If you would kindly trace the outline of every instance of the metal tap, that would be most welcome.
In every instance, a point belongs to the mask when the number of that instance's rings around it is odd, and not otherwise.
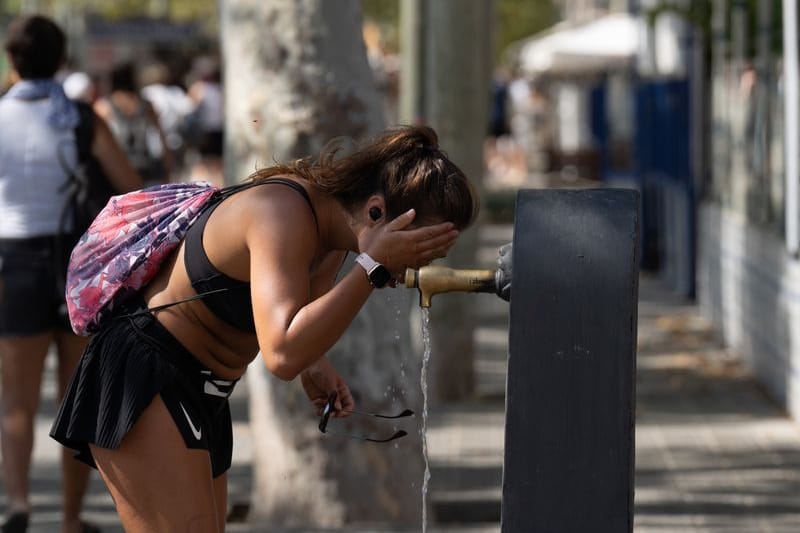
[[[424,308],[430,308],[433,294],[452,292],[475,292],[498,293],[498,282],[499,270],[459,270],[442,266],[425,266],[417,270],[408,268],[405,273],[404,284],[409,288],[417,288],[420,293],[420,306]]]
[[[477,292],[494,293],[505,301],[510,301],[512,281],[513,246],[511,242],[499,247],[497,262],[498,268],[494,270],[459,270],[447,267],[430,265],[422,267],[418,270],[408,268],[405,273],[404,282],[408,288],[417,288],[420,293],[420,306],[424,308],[430,308],[433,294],[449,292]]]

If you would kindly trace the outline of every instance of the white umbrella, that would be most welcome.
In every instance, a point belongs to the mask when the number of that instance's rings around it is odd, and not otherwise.
[[[534,37],[522,44],[519,54],[520,65],[523,71],[531,74],[544,73],[581,74],[625,68],[630,65],[639,48],[639,31],[637,19],[627,14],[622,13],[609,15],[578,26],[558,25],[543,35]]]

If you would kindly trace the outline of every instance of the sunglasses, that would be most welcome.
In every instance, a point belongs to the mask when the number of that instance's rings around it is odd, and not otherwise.
[[[332,435],[343,436],[360,440],[379,443],[389,442],[407,435],[407,431],[399,430],[389,437],[382,439],[347,433],[330,431],[327,427],[330,417],[334,410],[335,402],[337,398],[337,393],[333,392],[329,397],[323,409],[319,424],[319,430],[323,433]],[[415,415],[413,411],[409,409],[405,409],[401,413],[394,415],[377,414],[354,410],[342,410],[345,412],[385,419],[396,419]]]

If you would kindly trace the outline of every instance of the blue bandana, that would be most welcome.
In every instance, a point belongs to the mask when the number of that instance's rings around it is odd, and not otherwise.
[[[64,92],[61,84],[51,79],[42,79],[32,80],[28,79],[17,82],[8,91],[5,96],[9,98],[15,98],[25,100],[34,100],[49,97],[53,106],[53,110],[48,119],[51,125],[58,129],[73,129],[80,123],[80,115],[75,103],[68,98]]]

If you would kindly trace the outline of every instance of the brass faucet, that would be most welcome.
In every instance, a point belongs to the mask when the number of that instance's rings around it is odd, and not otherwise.
[[[409,268],[405,270],[404,284],[409,288],[418,288],[420,293],[420,306],[424,308],[430,308],[433,294],[452,292],[478,292],[497,293],[498,282],[499,270],[459,270],[447,267],[430,265],[422,267],[418,270]]]

